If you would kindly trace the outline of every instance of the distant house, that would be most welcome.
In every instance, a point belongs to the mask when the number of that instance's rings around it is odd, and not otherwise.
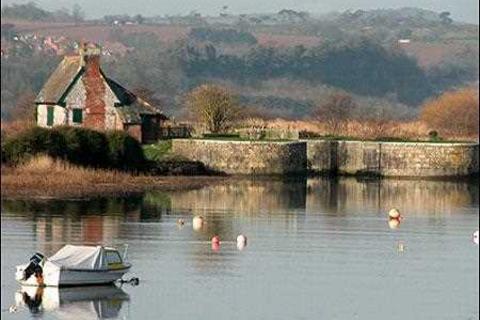
[[[37,124],[43,127],[50,127],[58,125],[63,125],[85,127],[101,130],[123,130],[142,142],[150,142],[156,140],[160,126],[168,118],[156,107],[141,99],[105,75],[100,66],[101,49],[97,46],[91,44],[81,46],[78,55],[66,56],[50,77],[36,98]]]

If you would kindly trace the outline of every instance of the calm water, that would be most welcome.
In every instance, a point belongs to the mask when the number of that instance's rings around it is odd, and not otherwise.
[[[47,319],[93,319],[97,318],[142,319],[439,319],[479,319],[479,249],[470,238],[479,225],[479,189],[475,183],[422,181],[359,181],[355,179],[301,179],[297,180],[243,180],[192,191],[169,193],[152,192],[140,197],[86,201],[23,202],[3,199],[1,219],[1,297],[2,319],[42,318]],[[132,274],[140,278],[140,286],[58,289],[48,288],[41,292],[20,287],[13,279],[14,265],[26,262],[36,250],[51,255],[66,243],[81,244],[129,244],[128,257],[133,266]],[[392,207],[398,207],[406,218],[397,229],[389,229],[385,213]],[[191,221],[194,214],[204,215],[208,222],[202,231],[193,231]],[[213,234],[219,234],[223,241],[219,251],[213,251],[209,240]],[[235,239],[240,232],[250,240],[243,251],[237,249]],[[6,310],[15,303],[19,303],[18,312],[11,314]],[[182,228],[175,223],[181,217],[187,222]],[[30,309],[21,304],[30,301]]]

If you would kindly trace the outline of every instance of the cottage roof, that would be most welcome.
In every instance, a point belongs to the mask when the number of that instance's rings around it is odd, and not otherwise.
[[[52,74],[34,101],[38,104],[48,104],[63,105],[65,97],[78,79],[80,78],[84,71],[81,61],[81,56],[66,56]],[[147,114],[160,116],[165,119],[167,118],[158,107],[154,107],[131,92],[113,80],[109,78],[101,71],[101,73],[109,87],[117,98],[119,102],[116,106],[120,116],[125,123],[141,123],[141,115]]]
[[[58,104],[66,92],[73,83],[81,71],[81,56],[66,56],[52,74],[36,98],[35,103]]]

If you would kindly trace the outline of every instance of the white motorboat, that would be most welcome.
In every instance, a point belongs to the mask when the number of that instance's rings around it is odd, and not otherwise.
[[[30,259],[30,263],[16,266],[16,280],[23,285],[30,286],[64,286],[87,285],[94,285],[112,283],[121,278],[130,269],[131,264],[124,262],[126,251],[123,258],[116,248],[97,246],[82,246],[66,245],[55,254],[48,259],[38,252]]]

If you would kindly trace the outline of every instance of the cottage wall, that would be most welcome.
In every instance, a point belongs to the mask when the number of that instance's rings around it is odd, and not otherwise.
[[[84,122],[86,125],[82,124],[78,126],[85,126],[90,127],[91,121],[87,118],[89,109],[87,112],[86,104],[87,94],[84,82],[80,79],[69,92],[65,99],[66,104],[67,122],[68,125],[78,125],[73,122],[73,114],[72,109],[77,108],[84,109]],[[113,92],[109,87],[102,76],[101,79],[105,88],[105,92],[103,96],[103,102],[105,106],[105,116],[104,121],[105,125],[104,129],[110,130],[117,129],[121,130],[123,127],[120,119],[118,119],[114,104],[119,102]]]
[[[66,104],[67,122],[68,125],[75,125],[82,126],[82,124],[77,124],[73,123],[73,114],[72,109],[77,108],[84,109],[84,118],[85,116],[85,105],[86,93],[85,88],[82,81],[77,81],[76,83],[69,93],[65,99]]]
[[[67,120],[67,116],[65,108],[61,107],[62,106],[55,105],[54,108],[54,121],[53,126],[61,125],[65,125]],[[47,124],[47,115],[48,105],[42,104],[38,105],[37,106],[37,124],[42,127],[48,127]]]
[[[115,109],[115,103],[119,103],[119,101],[102,76],[102,78],[106,88],[104,96],[105,108],[105,129],[110,130],[121,129],[123,128],[121,120],[119,118]]]

